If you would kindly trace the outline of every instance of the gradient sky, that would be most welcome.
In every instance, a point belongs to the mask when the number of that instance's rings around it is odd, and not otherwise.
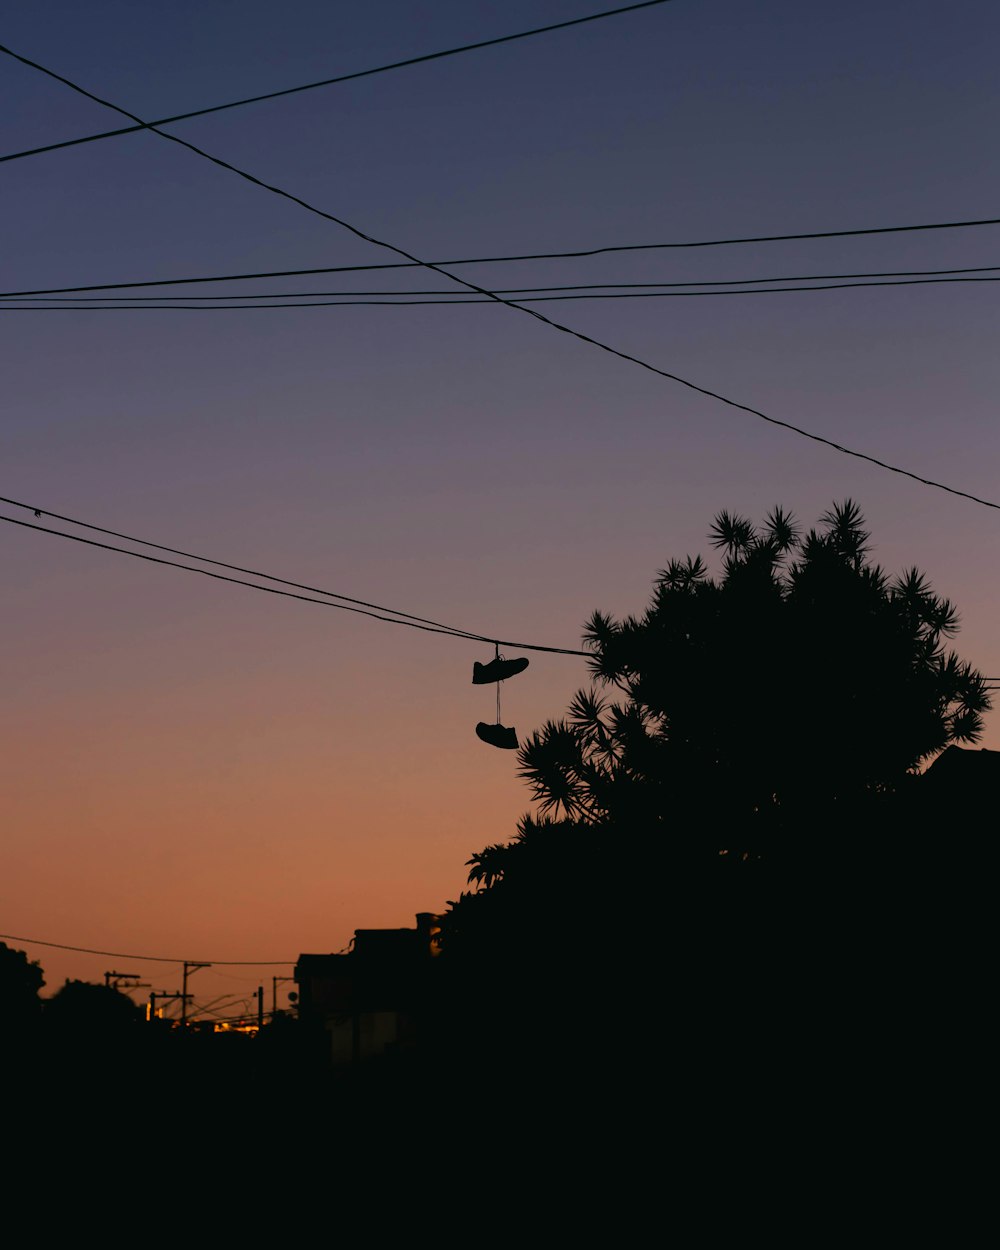
[[[878,561],[892,573],[917,564],[963,614],[957,651],[986,674],[1000,674],[1000,514],[831,451],[590,348],[507,308],[362,308],[241,312],[4,312],[0,495],[492,635],[574,648],[594,608],[620,615],[644,608],[655,572],[675,556],[710,551],[705,535],[720,508],[758,517],[780,503],[811,524],[835,499],[856,498],[871,523]],[[283,960],[344,947],[357,927],[401,926],[459,896],[471,852],[509,837],[530,803],[513,756],[478,741],[474,723],[493,718],[493,687],[472,687],[470,668],[489,648],[252,592],[6,525],[0,527],[5,642],[0,869],[0,931],[104,951],[218,961],[197,977],[199,997],[240,996],[281,969],[224,967],[219,960]],[[176,125],[175,133],[425,259],[997,217],[997,6],[991,2],[678,0],[661,8]],[[1000,501],[996,285],[974,283],[739,297],[541,304],[556,319],[769,414],[965,491]],[[0,42],[143,116],[162,116],[601,10],[580,0],[318,2],[8,0]],[[392,256],[153,135],[139,133],[2,165],[3,290],[393,260]],[[484,285],[693,280],[1000,265],[1000,230],[991,228],[473,267],[461,272]],[[0,59],[0,152],[14,151],[119,125],[117,115],[5,56]],[[524,735],[561,711],[587,674],[581,659],[540,655],[504,692],[504,720]],[[159,990],[179,988],[177,969],[15,943],[44,965],[48,991],[126,965]],[[447,287],[434,274],[275,279],[266,292]],[[992,713],[982,745],[1000,749],[1000,718]]]

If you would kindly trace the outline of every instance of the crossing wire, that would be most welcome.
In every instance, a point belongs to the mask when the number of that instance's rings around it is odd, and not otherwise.
[[[525,314],[560,332],[704,396],[841,453],[930,487],[1000,512],[1000,504],[929,478],[841,444],[718,393],[554,320],[535,309],[512,302],[433,263],[424,261],[397,245],[378,239],[343,219],[311,204],[292,193],[268,183],[187,141],[151,125],[127,110],[100,97],[53,71],[0,46],[2,50],[89,99],[108,107],[166,139],[231,172],[251,183],[300,206],[310,212],[341,227],[361,240],[390,251],[410,262],[443,276],[490,300]]]
[[[0,163],[12,161],[173,123],[342,83],[524,39],[662,5],[673,0],[643,0],[641,2],[507,35],[479,41],[317,81],[162,118],[108,131],[97,133],[0,156]],[[0,44],[0,50],[35,68],[39,67]]]

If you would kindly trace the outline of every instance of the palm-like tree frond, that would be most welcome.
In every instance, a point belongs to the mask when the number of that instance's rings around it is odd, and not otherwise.
[[[570,721],[584,748],[606,755],[614,748],[608,728],[603,719],[607,704],[606,700],[592,689],[578,691],[571,702],[569,710]]]
[[[466,866],[471,866],[468,876],[469,883],[473,883],[478,887],[490,888],[504,876],[511,854],[511,847],[505,844],[493,844],[476,853],[466,862]]]
[[[726,511],[722,511],[716,516],[709,534],[711,545],[717,549],[725,549],[732,557],[745,550],[755,541],[757,536],[752,523],[747,519],[736,514],[730,514]]]
[[[852,499],[845,499],[842,503],[836,504],[821,517],[821,523],[827,526],[827,537],[840,555],[859,562],[867,552],[870,532],[864,528],[865,519],[858,505]]]
[[[694,557],[688,556],[684,561],[673,559],[666,568],[659,571],[657,577],[657,587],[671,591],[685,591],[706,579],[707,569],[700,556]]]
[[[778,552],[783,554],[793,548],[799,540],[800,530],[793,514],[778,506],[773,509],[768,515],[765,522],[767,539],[772,543]]]
[[[555,722],[549,721],[540,732],[532,735],[518,753],[520,776],[527,781],[542,812],[557,812],[561,809],[567,816],[580,813],[586,806],[586,796],[579,785],[579,775],[584,762],[581,742],[575,730],[563,721]]]

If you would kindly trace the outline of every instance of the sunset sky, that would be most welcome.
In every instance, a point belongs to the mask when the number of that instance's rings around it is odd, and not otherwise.
[[[877,559],[890,573],[917,564],[960,609],[957,651],[985,674],[1000,674],[1000,512],[859,461],[673,383],[501,306],[294,308],[256,311],[31,311],[11,304],[0,324],[3,346],[0,494],[35,507],[504,639],[575,649],[595,608],[617,615],[642,611],[654,576],[673,557],[703,553],[712,519],[723,507],[760,519],[775,503],[812,524],[835,500],[854,498],[869,519]],[[493,720],[494,688],[470,683],[492,648],[279,598],[6,524],[0,526],[5,665],[0,759],[0,933],[39,960],[51,993],[67,978],[138,971],[156,989],[179,988],[171,965],[48,949],[11,938],[216,965],[196,975],[199,999],[241,1000],[303,952],[339,951],[357,928],[409,926],[465,889],[465,860],[511,835],[531,804],[513,753],[491,749],[474,736],[477,720]],[[186,121],[167,129],[364,231],[429,261],[1000,217],[996,146],[998,8],[991,0],[682,0],[530,39]],[[715,297],[565,301],[530,305],[573,328],[715,392],[927,478],[1000,503],[1000,354],[996,349],[999,286],[987,281]],[[148,120],[612,8],[612,0],[7,0],[0,43]],[[399,258],[149,132],[128,135],[1,164],[4,291],[388,262]],[[1000,267],[1000,226],[465,266],[455,270],[484,287],[696,281]],[[125,119],[10,57],[0,57],[0,155],[125,125]],[[532,653],[529,669],[504,687],[503,721],[524,735],[560,713],[587,676],[583,659]],[[166,289],[175,295],[451,289],[447,279],[420,269]],[[11,505],[1,515],[86,534]],[[990,714],[982,745],[1000,750],[1000,713]],[[223,961],[288,961],[250,969]]]

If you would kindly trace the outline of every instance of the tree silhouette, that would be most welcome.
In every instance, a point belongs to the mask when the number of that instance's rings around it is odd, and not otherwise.
[[[869,558],[869,534],[857,504],[848,500],[825,513],[816,527],[802,533],[793,517],[776,507],[761,526],[724,511],[715,518],[709,541],[723,556],[721,575],[713,578],[701,557],[674,560],[659,574],[645,615],[617,620],[597,611],[585,627],[595,685],[577,693],[564,718],[551,721],[527,740],[517,758],[540,812],[523,818],[513,842],[486,847],[469,859],[472,892],[462,896],[445,919],[444,940],[510,940],[547,916],[559,927],[582,921],[597,898],[612,895],[642,908],[644,891],[670,888],[680,867],[700,867],[716,878],[759,868],[845,870],[886,862],[913,850],[915,804],[909,800],[917,769],[950,743],[976,741],[990,704],[983,677],[945,645],[958,628],[957,612],[915,568],[892,578]],[[508,916],[502,939],[494,922]]]
[[[3,1015],[5,1022],[15,1029],[37,1020],[41,1009],[40,990],[45,983],[43,971],[37,961],[29,961],[27,953],[10,947],[0,940],[0,999],[3,1005]]]
[[[710,542],[725,553],[722,576],[713,580],[700,558],[674,561],[659,576],[646,615],[617,622],[596,612],[586,628],[592,671],[603,689],[579,692],[566,719],[546,725],[522,749],[519,762],[543,814],[664,839],[673,855],[718,859],[721,852],[778,858],[863,851],[849,822],[883,809],[887,798],[905,788],[913,770],[950,743],[976,741],[989,703],[983,677],[944,646],[957,630],[958,614],[914,568],[893,579],[868,559],[868,533],[857,505],[849,500],[823,515],[819,527],[801,535],[793,519],[778,507],[761,527],[724,512],[715,519]],[[817,830],[837,834],[837,845],[818,846]]]
[[[84,1037],[116,1035],[136,1028],[143,1020],[143,1012],[128,995],[111,986],[67,978],[62,988],[45,1003],[45,1016],[53,1027]]]

